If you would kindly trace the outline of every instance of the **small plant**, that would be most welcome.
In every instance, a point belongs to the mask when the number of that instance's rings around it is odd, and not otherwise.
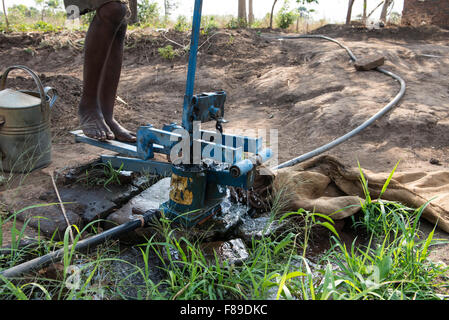
[[[25,47],[24,52],[25,52],[33,56],[35,55],[35,49],[34,49],[30,47],[26,48]]]
[[[173,60],[174,58],[179,56],[179,53],[176,49],[175,51],[172,45],[168,45],[166,46],[158,49],[159,55],[165,59],[169,60]]]
[[[240,27],[238,19],[237,19],[233,17],[233,19],[232,17],[226,25],[226,28],[231,29],[238,29]]]
[[[218,23],[215,18],[214,16],[203,16],[201,20],[201,24],[203,27],[201,31],[201,33],[207,35],[211,32],[217,29],[218,29]]]
[[[89,25],[93,20],[96,14],[96,11],[92,11],[84,14],[80,17],[82,24]]]
[[[141,185],[141,188],[145,190],[147,189],[159,181],[160,177],[151,173],[147,170],[144,170],[140,172],[142,180],[143,178],[145,182]]]
[[[382,200],[381,198],[386,191],[391,180],[399,164],[399,161],[395,166],[384,184],[378,199],[374,200],[371,198],[368,186],[368,182],[365,177],[359,163],[358,164],[360,175],[360,182],[366,199],[361,204],[361,210],[363,215],[360,221],[356,222],[355,223],[354,216],[352,217],[355,227],[363,226],[369,234],[373,233],[376,238],[381,238],[386,234],[397,229],[398,225],[401,221],[401,217],[412,214],[414,210],[395,202]]]
[[[233,35],[229,35],[229,38],[226,44],[229,45],[233,45],[235,40],[235,37]]]
[[[276,17],[276,21],[279,28],[283,29],[287,29],[293,24],[297,17],[297,12],[289,9],[289,5],[288,1],[284,1],[284,5],[283,6]]]
[[[177,19],[176,23],[174,27],[174,30],[179,32],[183,32],[188,30],[190,29],[190,25],[188,22],[186,17],[182,15],[180,15]]]
[[[334,226],[334,222],[329,216],[317,213],[312,213],[307,211],[303,209],[300,209],[296,212],[290,212],[283,215],[279,221],[281,222],[287,218],[293,216],[298,216],[302,218],[302,223],[303,225],[301,233],[302,235],[303,257],[305,257],[310,238],[311,236],[312,228],[318,226],[324,227],[334,234],[338,238],[340,238]]]
[[[122,162],[121,166],[117,169],[115,169],[112,165],[110,161],[105,164],[103,168],[106,179],[103,185],[106,189],[109,184],[113,184],[115,183],[119,185],[121,184],[119,177],[124,165]]]
[[[294,22],[296,18],[296,13],[293,11],[287,11],[288,9],[284,7],[283,7],[279,13],[276,19],[277,25],[282,29],[288,29]]]
[[[112,165],[110,161],[106,163],[98,163],[93,165],[91,169],[86,169],[84,176],[76,180],[77,183],[82,183],[84,186],[89,187],[102,185],[107,190],[109,185],[116,184],[120,185],[121,183],[119,177],[121,172],[124,165],[123,162],[120,167],[121,168],[115,169]]]

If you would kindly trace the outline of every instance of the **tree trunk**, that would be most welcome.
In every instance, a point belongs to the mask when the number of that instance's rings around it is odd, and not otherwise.
[[[272,29],[273,24],[273,20],[274,10],[276,4],[278,0],[274,0],[270,16],[270,27],[268,28]]]
[[[349,25],[351,21],[352,14],[352,10],[354,2],[354,0],[349,0],[348,11],[347,10],[346,24]]]
[[[169,0],[164,0],[164,15],[165,19],[168,19],[170,12],[169,14],[170,8]]]
[[[238,18],[240,27],[246,27],[247,23],[246,3],[246,0],[238,0]]]
[[[363,7],[362,23],[365,24],[366,24],[367,20],[367,0],[364,0]]]
[[[3,11],[5,19],[6,29],[7,33],[9,30],[9,21],[8,21],[6,9],[5,4],[5,0],[2,0],[3,7]]]
[[[138,0],[129,0],[129,5],[131,13],[131,15],[129,23],[132,24],[136,24],[138,21],[137,1]]]
[[[248,0],[249,4],[249,11],[248,18],[248,22],[250,26],[254,23],[254,17],[253,4],[253,0]]]
[[[386,23],[387,18],[387,14],[389,6],[392,4],[393,0],[385,0],[382,10],[380,18],[380,20]]]
[[[383,1],[381,1],[376,7],[375,9],[374,9],[368,14],[367,19],[370,18],[371,15],[385,2]]]

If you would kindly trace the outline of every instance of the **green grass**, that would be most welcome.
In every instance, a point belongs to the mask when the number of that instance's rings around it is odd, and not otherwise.
[[[334,283],[338,281],[340,289],[333,294],[334,298],[367,299],[379,299],[383,300],[398,299],[413,299],[424,300],[441,298],[438,289],[443,288],[447,291],[448,285],[448,270],[447,266],[435,263],[428,259],[430,246],[439,242],[434,239],[435,228],[427,237],[423,238],[419,229],[419,221],[427,204],[415,210],[394,202],[387,202],[380,199],[386,191],[398,164],[394,168],[383,187],[379,199],[373,201],[369,193],[368,182],[365,178],[359,163],[360,177],[366,200],[361,205],[361,220],[354,225],[361,226],[370,234],[370,240],[367,246],[356,247],[355,240],[349,249],[337,239],[333,237],[334,245],[328,252],[326,256],[327,261],[337,266],[339,271],[334,279]]]
[[[369,242],[361,245],[354,240],[349,246],[342,242],[331,218],[322,214],[303,210],[284,213],[282,195],[273,195],[272,217],[287,225],[281,232],[253,240],[247,247],[249,257],[243,263],[236,265],[221,260],[217,254],[207,255],[203,249],[201,238],[180,227],[163,217],[153,223],[154,234],[144,242],[134,246],[140,253],[139,259],[128,261],[121,254],[122,249],[117,241],[98,246],[91,254],[81,254],[70,248],[69,228],[61,242],[40,237],[33,246],[19,248],[18,242],[24,233],[24,228],[12,231],[12,249],[3,253],[0,262],[0,270],[8,268],[38,255],[42,255],[56,249],[63,248],[64,252],[58,276],[50,278],[39,272],[16,280],[0,278],[0,299],[131,299],[231,299],[245,300],[260,299],[341,300],[435,300],[448,299],[448,268],[429,259],[430,247],[440,242],[434,238],[434,231],[424,237],[419,230],[419,220],[426,206],[413,210],[400,204],[371,198],[368,191],[368,184],[360,168],[361,182],[366,193],[355,228],[362,228],[368,235]],[[308,249],[314,240],[314,234],[317,229],[327,231],[332,246],[320,256],[308,257]],[[81,231],[72,225],[72,230],[76,232],[75,243],[90,229],[88,225]],[[7,219],[14,221],[15,215],[0,219],[0,240],[2,227]],[[382,193],[386,191],[394,169]],[[154,277],[155,272],[163,276],[159,279]]]
[[[39,21],[35,23],[19,23],[10,25],[9,30],[11,32],[29,32],[33,31],[42,32],[58,32],[64,30],[64,27],[41,21]],[[4,24],[0,24],[0,32],[5,32],[6,30],[6,25]]]
[[[80,183],[87,188],[95,186],[102,186],[109,191],[108,186],[111,185],[120,185],[121,183],[119,177],[121,172],[123,168],[123,163],[117,170],[113,167],[110,161],[106,163],[98,163],[94,164],[91,168],[85,170],[84,175],[77,179],[77,183]]]
[[[334,299],[378,299],[382,300],[399,299],[403,300],[416,299],[421,300],[440,299],[437,288],[448,288],[447,275],[448,270],[446,266],[436,264],[428,259],[430,245],[434,243],[434,230],[425,238],[420,237],[417,228],[417,223],[424,207],[417,210],[416,214],[403,220],[403,224],[399,224],[396,232],[386,234],[382,241],[373,241],[374,233],[367,247],[356,247],[354,241],[349,249],[334,237],[334,245],[326,256],[326,260],[337,266],[338,271],[334,276],[334,281],[340,284],[338,290],[334,295]],[[438,282],[443,276],[447,280],[443,282]]]
[[[158,52],[161,57],[168,60],[172,60],[176,57],[180,56],[179,50],[177,49],[175,50],[172,45],[167,45],[167,46],[159,48],[158,47]]]

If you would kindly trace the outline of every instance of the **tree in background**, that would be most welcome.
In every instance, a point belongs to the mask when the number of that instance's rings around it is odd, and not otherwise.
[[[352,11],[354,3],[355,0],[349,0],[348,8],[347,13],[346,20],[346,24],[350,24],[352,15]]]
[[[273,18],[275,6],[278,0],[274,0],[270,16],[270,24],[269,28],[272,29],[273,25]],[[296,0],[296,3],[304,5],[304,6],[308,4],[314,3],[318,3],[318,0]],[[288,0],[285,0],[283,9],[287,3],[288,6]],[[293,18],[296,17],[297,13],[296,11],[295,13],[293,13]],[[291,14],[287,12],[288,13],[284,12],[284,14],[286,14],[289,16],[291,16]],[[284,21],[287,22],[288,22],[289,17],[286,17],[288,18]],[[308,11],[311,12],[313,11]],[[295,10],[297,11],[299,10]]]
[[[282,29],[286,29],[290,27],[290,26],[295,20],[296,16],[296,12],[290,10],[288,0],[285,0],[283,5],[278,14],[276,18],[277,25]]]
[[[35,0],[36,4],[39,6],[41,6],[41,21],[44,21],[44,15],[46,8],[47,10],[49,9],[53,11],[59,7],[60,5],[60,4],[59,0]]]
[[[53,14],[54,12],[60,5],[60,1],[58,0],[47,0],[46,3],[47,9],[51,10],[52,12]]]
[[[364,0],[363,5],[363,9],[362,22],[365,24],[368,19],[379,7],[383,5],[380,17],[380,20],[385,23],[387,19],[388,11],[389,7],[393,5],[394,1],[395,0],[385,0],[381,1],[367,16],[367,0]],[[348,9],[347,13],[346,24],[350,24],[351,20],[353,4],[354,4],[355,0],[349,0]]]
[[[388,8],[393,4],[393,0],[385,0],[382,9],[380,19],[382,22],[386,23],[387,18]]]
[[[383,4],[384,4],[384,1],[381,1],[367,16],[366,20],[368,20],[375,11]]]
[[[140,0],[137,5],[138,7],[137,14],[138,16],[138,20],[140,24],[153,24],[158,21],[160,13],[158,4],[155,2],[150,3],[150,0]]]
[[[240,27],[246,27],[248,23],[247,19],[246,6],[246,0],[238,0],[238,23]]]
[[[9,31],[9,22],[7,17],[7,13],[5,4],[5,0],[2,0],[3,10],[4,17],[5,19],[6,31]]]
[[[316,10],[312,9],[308,9],[308,8],[304,6],[301,6],[297,8],[298,15],[297,13],[296,30],[297,34],[299,31],[299,23],[300,19],[304,19],[306,22],[306,33],[310,32],[309,31],[309,24],[308,22],[310,17],[310,13],[314,12]]]
[[[390,24],[394,24],[399,25],[401,23],[401,19],[402,17],[400,13],[396,12],[391,12],[389,18],[389,22]]]
[[[44,21],[44,12],[45,4],[45,0],[35,0],[35,3],[39,6],[41,7],[41,21]]]
[[[254,22],[255,18],[254,17],[253,4],[253,0],[248,0],[249,5],[248,8],[248,24],[251,26]]]
[[[33,7],[26,7],[28,6],[21,4],[17,4],[19,5],[14,5],[9,8],[8,9],[8,20],[11,26],[31,21],[39,20],[40,18],[40,11]]]
[[[178,1],[176,0],[164,0],[164,13],[166,22],[168,20],[172,10],[176,9],[178,6]]]
[[[365,24],[366,24],[367,20],[367,0],[364,0],[363,5],[362,23]]]
[[[21,4],[17,4],[19,5],[13,5],[13,6],[9,8],[8,12],[9,16],[14,15],[25,18],[37,17],[39,15],[39,11],[36,8],[32,7],[26,7],[28,6]]]
[[[129,22],[130,24],[134,24],[138,22],[138,15],[137,0],[129,0],[129,5],[131,13],[130,21]]]
[[[275,6],[278,0],[274,0],[271,11],[270,16],[270,24],[269,28],[272,29],[273,23],[273,17]]]

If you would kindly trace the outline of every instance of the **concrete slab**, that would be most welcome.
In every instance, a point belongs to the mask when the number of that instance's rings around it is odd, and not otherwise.
[[[171,178],[169,177],[161,180],[133,198],[129,201],[122,207],[118,209],[107,217],[108,222],[106,226],[110,227],[128,222],[134,220],[135,216],[133,215],[132,210],[134,207],[137,211],[144,212],[154,209],[158,209],[161,204],[169,200],[169,191]]]

